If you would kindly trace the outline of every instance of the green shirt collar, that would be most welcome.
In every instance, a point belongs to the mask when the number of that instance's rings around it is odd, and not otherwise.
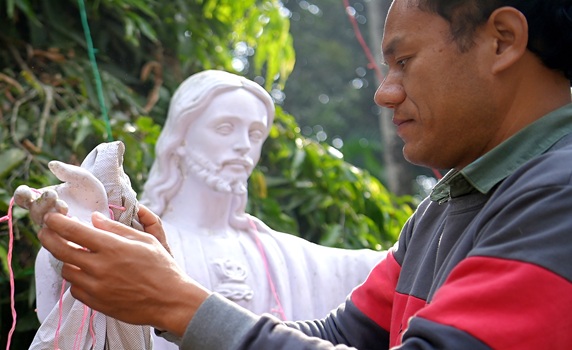
[[[443,202],[451,198],[477,191],[486,194],[497,184],[513,173],[517,169],[526,162],[545,152],[564,136],[572,132],[572,104],[567,104],[532,123],[461,170],[452,170],[448,173],[436,184],[430,196],[432,201]]]

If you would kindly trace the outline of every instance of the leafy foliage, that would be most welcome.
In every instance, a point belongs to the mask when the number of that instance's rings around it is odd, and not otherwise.
[[[322,139],[331,146],[336,138],[343,140],[343,146],[338,148],[344,153],[344,157],[353,164],[368,170],[377,177],[381,177],[383,169],[379,166],[382,158],[381,134],[378,121],[380,110],[374,102],[373,98],[377,85],[374,72],[368,61],[352,27],[342,0],[284,0],[285,6],[292,12],[291,27],[297,59],[295,67],[284,89],[285,97],[283,108],[295,116],[301,126],[303,135],[314,139]],[[367,37],[369,15],[364,0],[352,0],[351,5],[360,24],[362,34]],[[369,162],[363,157],[366,152],[377,159],[375,163]],[[379,43],[371,46],[371,51],[380,51]],[[317,133],[324,135],[320,138]]]
[[[171,94],[182,80],[192,73],[211,67],[233,71],[233,61],[237,58],[235,48],[240,44],[250,48],[247,69],[241,73],[253,78],[263,75],[266,89],[280,87],[292,69],[294,58],[288,20],[281,15],[278,0],[196,0],[190,1],[104,0],[88,2],[86,9],[98,61],[110,123],[111,135],[101,114],[77,3],[71,0],[50,1],[32,0],[0,0],[0,26],[0,193],[0,217],[7,214],[13,191],[22,183],[38,189],[59,182],[47,169],[48,161],[55,159],[78,165],[90,150],[109,139],[122,140],[126,146],[124,167],[136,192],[141,190],[154,156],[154,145],[163,124]],[[411,211],[409,207],[389,194],[376,179],[331,154],[328,147],[302,138],[293,118],[280,111],[265,149],[264,158],[251,178],[249,210],[276,229],[300,235],[314,241],[334,246],[384,248],[395,240],[399,227]],[[37,229],[22,209],[13,207],[15,241],[12,262],[15,278],[18,325],[12,349],[26,349],[38,326],[35,313],[34,260],[40,245],[35,233]],[[0,339],[4,341],[12,319],[9,308],[8,226],[3,222],[0,226],[0,309]]]
[[[293,117],[286,114],[279,108],[275,122],[269,138],[266,142],[260,165],[251,177],[249,192],[249,212],[265,220],[273,228],[287,232],[298,234],[306,239],[325,245],[346,248],[356,248],[387,249],[397,238],[403,224],[411,213],[410,201],[407,197],[399,198],[389,193],[383,185],[366,171],[359,169],[344,161],[342,155],[335,148],[303,137]]]

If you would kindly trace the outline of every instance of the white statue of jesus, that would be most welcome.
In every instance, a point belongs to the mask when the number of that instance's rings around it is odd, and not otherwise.
[[[278,317],[289,320],[321,318],[343,301],[352,289],[364,280],[371,269],[386,253],[367,250],[346,250],[320,246],[289,234],[274,231],[257,218],[245,213],[247,194],[247,180],[259,160],[263,143],[267,137],[274,118],[274,104],[269,94],[258,84],[243,77],[222,71],[209,70],[193,75],[182,83],[172,98],[168,116],[156,146],[156,158],[140,201],[161,217],[170,247],[175,258],[191,277],[209,289],[219,293],[256,313],[271,313]],[[154,345],[158,349],[176,348],[159,337]]]

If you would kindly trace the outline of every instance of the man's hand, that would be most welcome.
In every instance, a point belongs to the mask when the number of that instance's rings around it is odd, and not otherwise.
[[[194,282],[177,265],[164,246],[165,242],[160,223],[149,210],[144,209],[140,214],[143,224],[150,233],[145,233],[106,218],[97,212],[92,215],[92,227],[57,213],[48,213],[44,219],[45,226],[39,233],[39,238],[45,248],[64,263],[61,276],[71,283],[71,292],[74,297],[89,306],[109,316],[131,324],[149,325],[181,336],[190,320],[200,305],[211,293]],[[163,236],[163,243],[153,235]],[[85,248],[79,248],[71,242]]]

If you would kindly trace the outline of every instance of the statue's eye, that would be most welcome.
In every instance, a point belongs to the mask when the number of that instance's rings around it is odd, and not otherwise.
[[[232,132],[234,128],[233,127],[230,123],[225,123],[218,125],[216,128],[216,132],[223,135],[227,135],[231,133]]]
[[[262,140],[264,138],[264,134],[263,131],[259,130],[251,130],[249,134],[250,139],[254,142],[258,142]]]

